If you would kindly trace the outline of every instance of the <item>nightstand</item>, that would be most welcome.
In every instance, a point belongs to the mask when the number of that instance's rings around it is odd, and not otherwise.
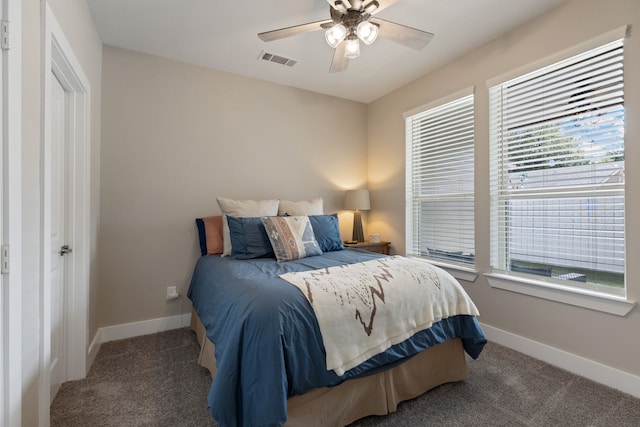
[[[389,255],[390,243],[391,242],[384,241],[375,243],[370,242],[348,243],[344,243],[344,246],[348,248],[353,248],[360,249],[372,252],[384,254]]]

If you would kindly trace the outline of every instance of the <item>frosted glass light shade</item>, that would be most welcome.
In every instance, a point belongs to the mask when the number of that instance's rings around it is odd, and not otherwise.
[[[343,24],[337,24],[330,28],[325,32],[325,37],[327,42],[332,48],[336,48],[344,39],[346,37],[347,31]]]
[[[358,37],[367,45],[372,44],[376,39],[378,35],[379,29],[377,25],[373,24],[368,21],[363,21],[358,24],[356,31]]]
[[[356,37],[357,38],[348,39],[346,40],[345,51],[345,57],[352,59],[356,58],[360,56],[360,47],[358,38]]]

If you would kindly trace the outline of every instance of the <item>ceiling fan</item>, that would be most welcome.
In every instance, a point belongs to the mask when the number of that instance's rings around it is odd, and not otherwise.
[[[258,35],[261,40],[268,42],[296,35],[302,33],[325,29],[325,37],[328,44],[335,49],[330,72],[339,72],[347,69],[349,59],[357,58],[360,54],[360,40],[367,45],[372,44],[379,36],[416,50],[424,48],[433,38],[434,34],[375,17],[372,16],[395,3],[399,0],[371,0],[367,2],[360,0],[327,0],[330,5],[330,15],[331,19],[303,24],[260,33]]]

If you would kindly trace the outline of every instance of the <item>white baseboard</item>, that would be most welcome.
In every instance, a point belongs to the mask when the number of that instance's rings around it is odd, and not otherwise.
[[[186,314],[129,323],[99,328],[93,340],[89,349],[89,355],[95,354],[102,343],[165,331],[189,326],[191,319],[191,312]]]
[[[639,398],[640,398],[640,377],[602,364],[521,336],[484,324],[481,325],[488,340],[512,349],[573,373]]]
[[[93,363],[100,348],[101,344],[99,340],[101,334],[99,329],[96,333],[88,349],[87,354],[87,364],[86,362],[87,371],[84,375],[88,374],[88,372]]]

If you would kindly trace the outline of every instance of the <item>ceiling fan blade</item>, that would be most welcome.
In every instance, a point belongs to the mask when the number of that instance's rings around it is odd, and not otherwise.
[[[345,57],[345,42],[341,42],[335,49],[330,69],[330,73],[334,73],[341,72],[346,70],[348,66],[349,59]]]
[[[348,9],[353,6],[352,5],[350,0],[341,0],[342,5],[344,5],[345,9]],[[336,6],[336,0],[327,0],[333,10],[334,9],[339,10]]]
[[[371,18],[370,22],[380,25],[379,32],[379,36],[411,48],[416,50],[420,50],[428,44],[434,36],[434,34],[396,23],[377,18]]]
[[[341,23],[344,13],[337,9],[333,7],[330,7],[329,12],[330,10],[330,15],[333,22],[335,24]]]
[[[371,12],[372,15],[376,14],[394,4],[398,2],[400,0],[377,0],[379,4],[378,8]],[[365,7],[368,3],[370,2],[366,2]]]
[[[369,13],[373,14],[377,13],[383,10],[399,1],[400,0],[326,0],[330,5],[332,9],[339,11],[341,13],[346,13],[345,10],[352,8],[357,10],[363,7],[366,9],[370,4],[375,2],[378,3],[378,7]],[[336,7],[336,1],[341,4]]]
[[[317,21],[305,24],[298,25],[270,31],[259,33],[258,36],[261,40],[267,42],[289,37],[302,33],[315,31],[334,25],[333,20],[325,20],[321,21]]]

